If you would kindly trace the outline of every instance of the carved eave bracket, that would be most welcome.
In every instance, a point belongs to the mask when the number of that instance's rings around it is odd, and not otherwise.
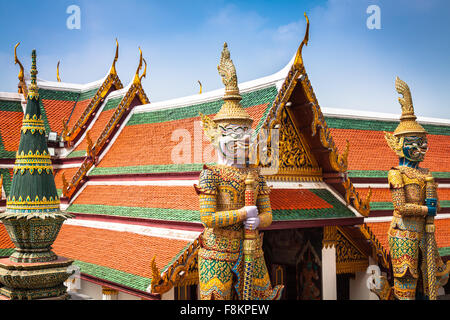
[[[345,196],[347,205],[352,205],[359,213],[365,217],[368,217],[370,212],[370,200],[372,195],[372,191],[369,186],[369,191],[364,199],[362,199],[352,183],[348,177],[342,184],[345,189]]]
[[[156,265],[156,257],[153,258],[151,264],[152,272],[151,289],[151,293],[157,293],[162,294],[168,291],[175,286],[180,286],[198,284],[198,266],[197,268],[198,260],[199,240],[198,238],[193,242],[189,246],[167,270],[162,275]]]
[[[336,227],[337,230],[336,235],[336,273],[339,274],[348,273],[365,272],[369,264],[368,257],[370,254],[370,252],[364,252],[368,250],[362,250],[355,239],[353,239],[352,235],[347,233],[346,229],[341,227]]]
[[[359,227],[361,231],[361,232],[364,236],[371,244],[373,250],[372,252],[372,256],[377,262],[382,264],[384,268],[389,269],[390,265],[390,259],[389,252],[385,249],[371,230],[367,225],[368,224],[364,224]]]

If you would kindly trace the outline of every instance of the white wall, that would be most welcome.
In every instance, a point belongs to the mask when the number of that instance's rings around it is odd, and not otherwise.
[[[377,295],[371,292],[367,286],[367,280],[370,275],[365,272],[357,272],[354,279],[350,279],[350,300],[379,300]],[[375,261],[369,256],[369,265],[377,265]]]

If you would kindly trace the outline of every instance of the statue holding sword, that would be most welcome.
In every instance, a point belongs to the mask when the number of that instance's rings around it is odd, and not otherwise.
[[[236,71],[225,42],[218,68],[219,73],[225,86],[224,103],[212,121],[208,116],[201,114],[204,131],[217,151],[217,165],[205,165],[199,177],[199,184],[194,186],[199,197],[201,221],[205,228],[200,238],[200,247],[198,255],[200,298],[204,300],[272,300],[281,298],[283,286],[272,287],[264,258],[262,247],[262,238],[257,229],[269,226],[273,220],[269,197],[269,189],[263,176],[259,174],[258,168],[248,165],[249,146],[252,142],[251,130],[253,121],[240,102],[241,98],[237,81]]]
[[[428,169],[419,167],[420,162],[422,162],[428,149],[427,132],[416,120],[410,90],[407,84],[397,77],[395,85],[397,92],[403,96],[399,100],[402,110],[400,123],[393,134],[385,133],[386,140],[391,149],[399,156],[399,165],[389,170],[388,177],[394,208],[393,217],[388,234],[388,238],[394,278],[394,285],[393,290],[396,299],[403,300],[425,299],[436,300],[438,287],[446,284],[448,280],[450,265],[445,265],[438,253],[434,233],[435,229],[434,218],[439,209],[439,203],[434,178]]]

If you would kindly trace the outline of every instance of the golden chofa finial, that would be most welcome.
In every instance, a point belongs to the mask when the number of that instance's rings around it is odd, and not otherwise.
[[[147,64],[145,59],[143,57],[141,48],[139,46],[140,58],[139,63],[133,82],[136,85],[140,84],[143,77],[146,77],[147,68]],[[145,65],[144,70],[144,71],[141,76],[139,76],[139,72],[142,68],[143,61]]]
[[[32,51],[32,64],[30,72],[31,83],[29,88],[27,97],[31,100],[34,99],[38,100],[39,96],[37,84],[37,76],[38,72],[36,66],[36,51],[34,48]]]
[[[303,46],[308,44],[309,38],[309,21],[308,17],[305,11],[304,15],[306,19],[307,24],[304,38],[299,47],[297,51],[296,56],[294,62],[295,67],[299,68],[303,63],[302,56],[302,50]]]
[[[58,61],[57,66],[57,74],[56,75],[58,83],[59,82],[61,82],[60,74],[59,73],[59,69],[60,61]]]
[[[202,94],[202,82],[201,84],[200,80],[198,80],[199,88],[199,94]]]
[[[116,75],[117,75],[117,73],[115,65],[118,59],[118,54],[119,46],[117,38],[116,39],[116,48],[115,55],[110,71],[111,74]]]
[[[26,84],[24,80],[24,68],[17,56],[17,48],[20,44],[20,42],[19,42],[15,45],[14,50],[14,62],[19,65],[20,69],[18,76],[19,83],[18,86],[18,93],[22,93],[26,98],[27,94],[27,88]]]

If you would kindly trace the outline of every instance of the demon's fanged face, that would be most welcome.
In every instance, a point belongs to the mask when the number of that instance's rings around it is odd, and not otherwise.
[[[406,159],[411,161],[418,162],[423,161],[426,153],[428,149],[428,142],[426,136],[405,136],[403,143],[403,153]]]
[[[251,129],[247,126],[232,124],[228,124],[224,126],[220,125],[219,124],[219,128],[221,135],[219,138],[219,147],[220,151],[225,158],[230,159],[238,160],[238,162],[242,161],[244,163],[248,150],[251,138]]]

